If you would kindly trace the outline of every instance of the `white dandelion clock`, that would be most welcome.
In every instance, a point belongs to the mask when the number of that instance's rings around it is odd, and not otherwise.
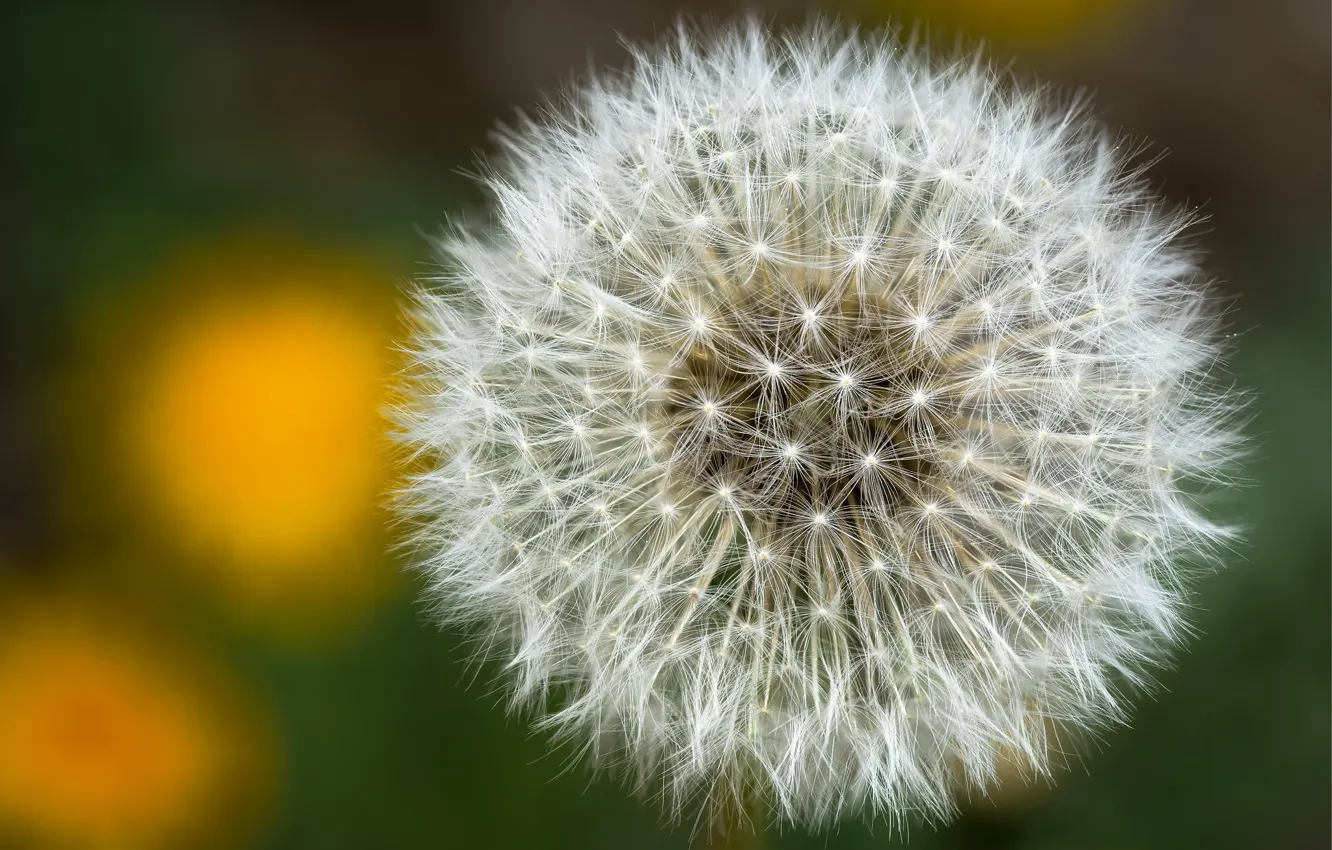
[[[1163,210],[1101,129],[1042,95],[1015,91],[975,60],[941,65],[885,36],[866,39],[813,26],[780,41],[754,23],[637,52],[632,71],[589,84],[562,109],[504,134],[502,161],[486,180],[499,210],[492,231],[456,234],[441,246],[447,271],[419,294],[404,436],[422,466],[403,499],[441,615],[485,627],[485,647],[506,662],[516,705],[535,706],[546,724],[679,803],[696,795],[725,800],[759,794],[784,818],[810,824],[850,810],[946,817],[957,794],[989,786],[1006,759],[1042,773],[1057,749],[1051,729],[1100,727],[1124,718],[1124,698],[1181,635],[1185,564],[1228,535],[1198,514],[1188,481],[1215,479],[1236,456],[1235,397],[1217,382],[1218,314],[1178,236],[1189,216]]]

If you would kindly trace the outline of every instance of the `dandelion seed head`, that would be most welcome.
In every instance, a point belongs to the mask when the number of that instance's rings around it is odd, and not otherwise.
[[[636,50],[632,70],[586,87],[565,111],[519,125],[502,137],[500,164],[487,180],[499,213],[493,230],[455,233],[441,243],[446,272],[419,294],[403,439],[426,468],[407,485],[402,510],[419,524],[421,562],[442,616],[488,629],[483,644],[505,660],[515,706],[536,706],[546,727],[638,778],[654,777],[669,805],[761,794],[786,819],[811,824],[863,807],[898,821],[910,812],[941,820],[1016,752],[1042,774],[1057,755],[1050,728],[1098,728],[1124,719],[1126,689],[1143,683],[1179,635],[1187,588],[1180,558],[1208,555],[1230,532],[1201,517],[1188,480],[1217,481],[1236,456],[1235,394],[1216,383],[1220,320],[1178,235],[1190,220],[1155,203],[1105,132],[1080,114],[1008,85],[974,60],[939,63],[885,35],[860,37],[817,25],[782,39],[750,23]]]

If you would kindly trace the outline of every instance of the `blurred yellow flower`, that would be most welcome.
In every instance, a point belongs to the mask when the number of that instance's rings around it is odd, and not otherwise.
[[[103,848],[197,847],[236,833],[239,817],[265,784],[253,721],[211,671],[147,649],[145,644],[84,615],[49,610],[9,619],[0,630],[0,843],[15,839],[41,846]]]
[[[869,6],[899,22],[916,23],[1010,46],[1060,48],[1096,40],[1105,34],[1106,28],[1129,16],[1139,0],[857,0],[862,8]]]
[[[156,372],[150,375],[139,435],[145,470],[157,492],[190,536],[247,560],[298,561],[316,551],[332,553],[365,511],[379,472],[375,416],[379,375],[379,339],[358,317],[338,306],[290,300],[228,306],[193,319],[180,337],[169,342]],[[255,580],[268,581],[274,577],[255,575]]]
[[[129,471],[163,531],[211,568],[238,600],[259,610],[299,614],[364,598],[384,573],[378,555],[378,501],[384,478],[383,389],[390,351],[385,320],[390,313],[383,280],[354,259],[284,247],[233,247],[194,258],[173,270],[168,287],[200,293],[184,301],[153,340],[143,366],[130,378]]]

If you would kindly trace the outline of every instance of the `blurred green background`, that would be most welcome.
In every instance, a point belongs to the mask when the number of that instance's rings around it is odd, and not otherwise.
[[[465,640],[428,623],[379,501],[389,479],[382,423],[399,287],[430,263],[426,239],[452,213],[481,210],[484,198],[464,176],[494,123],[587,66],[621,63],[615,37],[660,34],[680,14],[731,14],[730,3],[587,0],[324,0],[110,3],[12,2],[4,10],[8,152],[0,360],[0,848],[688,848],[689,828],[664,826],[658,808],[578,766],[503,711],[492,668],[469,668]],[[1051,787],[1007,788],[944,828],[912,824],[906,837],[854,818],[823,834],[768,830],[761,847],[1066,848],[1320,848],[1329,846],[1329,272],[1329,11],[1325,0],[902,0],[850,0],[823,10],[856,23],[919,22],[942,45],[984,39],[1015,74],[1093,90],[1101,118],[1169,153],[1150,173],[1161,191],[1211,217],[1192,234],[1233,306],[1234,378],[1257,393],[1249,482],[1219,494],[1215,511],[1251,530],[1227,570],[1201,581],[1196,598],[1197,635],[1127,727],[1110,733]],[[778,2],[759,9],[779,21],[804,19],[805,6]]]

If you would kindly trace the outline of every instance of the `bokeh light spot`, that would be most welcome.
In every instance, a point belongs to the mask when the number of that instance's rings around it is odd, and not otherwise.
[[[6,624],[0,637],[0,822],[6,831],[62,846],[151,847],[179,846],[186,834],[215,833],[237,815],[239,801],[256,790],[263,770],[251,719],[218,691],[215,672],[155,653],[141,641],[91,621],[44,612]]]
[[[145,357],[129,378],[127,475],[157,533],[190,563],[204,564],[236,598],[259,613],[325,613],[369,597],[389,573],[381,554],[379,500],[385,485],[385,385],[390,366],[386,316],[391,315],[390,286],[356,260],[328,254],[270,251],[194,262],[174,272],[171,285],[178,292],[197,286],[202,292],[171,309],[153,332]]]

